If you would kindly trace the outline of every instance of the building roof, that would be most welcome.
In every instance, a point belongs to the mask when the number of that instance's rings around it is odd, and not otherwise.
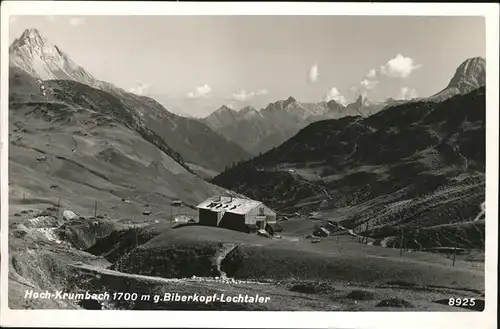
[[[263,206],[262,202],[257,201],[249,199],[244,199],[231,197],[219,196],[215,196],[206,200],[196,207],[200,209],[204,209],[216,212],[226,212],[238,214],[245,214],[255,208],[259,206]]]
[[[325,234],[329,235],[330,233],[330,231],[324,227],[322,227],[319,229],[325,233]]]

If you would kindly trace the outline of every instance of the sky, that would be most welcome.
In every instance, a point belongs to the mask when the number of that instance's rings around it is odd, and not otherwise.
[[[485,22],[483,17],[377,16],[79,16],[15,16],[10,19],[10,43],[27,28],[37,28],[43,36],[56,45],[72,59],[95,77],[135,93],[153,97],[171,111],[189,116],[204,117],[224,104],[237,110],[249,105],[260,109],[269,103],[292,96],[301,102],[316,102],[333,99],[344,104],[354,101],[359,94],[374,102],[392,98],[400,99],[430,96],[445,88],[458,66],[469,57],[486,56]]]

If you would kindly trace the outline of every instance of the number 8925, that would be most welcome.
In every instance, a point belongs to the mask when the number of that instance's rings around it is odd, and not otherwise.
[[[453,306],[471,306],[471,307],[475,305],[475,298],[449,298],[448,303],[448,305]]]

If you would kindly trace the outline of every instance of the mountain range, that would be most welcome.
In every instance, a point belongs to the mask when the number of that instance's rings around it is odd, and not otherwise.
[[[438,93],[428,98],[419,98],[408,100],[397,100],[390,98],[382,102],[374,103],[360,96],[352,103],[345,106],[333,100],[316,103],[302,103],[292,97],[272,103],[260,111],[250,107],[245,107],[239,111],[223,106],[202,120],[214,130],[229,140],[234,141],[240,145],[247,151],[255,155],[265,152],[281,144],[293,136],[301,129],[314,122],[331,119],[337,119],[348,116],[357,116],[368,117],[388,107],[416,101],[442,101],[456,95],[465,93],[485,85],[485,59],[478,57],[465,60],[456,71],[448,86]]]
[[[367,116],[374,114],[390,103],[370,103],[360,95],[356,101],[346,106],[340,104],[333,100],[316,103],[309,103],[301,102],[290,96],[289,98],[271,103],[260,111],[252,107],[246,107],[238,111],[232,109],[224,105],[205,118],[201,120],[222,136],[229,140],[234,141],[240,145],[248,152],[255,155],[265,152],[279,145],[294,135],[301,129],[311,123],[327,119],[334,119],[346,116],[354,116],[358,115]]]
[[[481,58],[470,58],[460,65],[448,86],[438,93],[430,97],[410,100],[400,100],[388,99],[382,102],[374,103],[360,96],[352,103],[345,106],[333,100],[314,103],[301,102],[292,97],[274,102],[259,110],[252,107],[246,107],[237,111],[224,105],[204,119],[189,118],[169,112],[160,104],[151,98],[130,93],[107,82],[98,80],[83,68],[74,62],[57,46],[52,44],[40,35],[37,29],[28,29],[9,46],[10,64],[23,70],[34,77],[44,80],[70,80],[79,82],[110,93],[115,96],[139,114],[142,121],[180,154],[185,162],[189,164],[194,171],[209,178],[234,163],[265,152],[280,145],[311,123],[323,120],[336,119],[348,116],[359,116],[368,117],[388,107],[405,103],[426,100],[439,102],[458,94],[463,94],[485,84],[485,61]]]
[[[484,240],[478,235],[476,223],[466,226],[478,218],[485,195],[485,117],[486,113],[485,92],[485,59],[472,57],[461,64],[447,87],[434,96],[387,107],[368,117],[359,115],[319,121],[310,124],[279,146],[250,160],[242,162],[214,178],[212,183],[265,202],[282,213],[289,215],[298,212],[305,214],[312,213],[341,223],[346,227],[359,231],[373,238],[397,241],[398,230],[404,229],[415,241],[431,240],[427,245],[453,245],[453,240],[437,241],[424,233],[435,234],[436,230],[446,230],[448,234],[462,236],[465,246],[484,247]],[[474,242],[461,235],[464,230],[475,237]]]
[[[193,164],[193,168],[200,168],[201,172],[208,171],[220,171],[225,167],[235,162],[249,157],[250,155],[234,142],[228,140],[213,132],[209,127],[195,119],[187,118],[168,112],[161,104],[149,97],[136,95],[119,88],[108,82],[98,80],[83,68],[70,59],[60,48],[41,36],[37,29],[26,29],[19,38],[14,40],[9,49],[10,66],[16,67],[26,72],[33,77],[43,80],[58,80],[75,81],[106,92],[118,98],[123,105],[134,112],[134,116],[178,152],[186,163]]]

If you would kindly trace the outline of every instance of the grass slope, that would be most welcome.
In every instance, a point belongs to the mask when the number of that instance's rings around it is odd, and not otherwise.
[[[397,250],[365,246],[352,242],[347,238],[343,238],[340,244],[335,241],[325,241],[319,244],[311,244],[308,240],[268,239],[219,228],[196,226],[188,226],[162,233],[129,253],[112,265],[113,269],[128,273],[169,278],[199,276],[218,276],[215,259],[217,254],[224,246],[236,244],[236,249],[229,253],[222,262],[222,269],[228,276],[243,279],[268,280],[319,280],[360,286],[365,285],[373,287],[384,286],[391,282],[405,282],[417,286],[440,286],[455,289],[467,289],[480,290],[484,289],[484,275],[480,270],[472,268],[466,263],[461,263],[452,268],[450,261],[441,256],[424,253],[410,253],[401,258]]]

